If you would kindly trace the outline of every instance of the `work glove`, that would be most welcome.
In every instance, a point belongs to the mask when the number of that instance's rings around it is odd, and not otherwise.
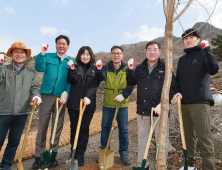
[[[156,106],[155,111],[155,115],[156,113],[159,117],[161,114],[161,103],[160,103]]]
[[[42,102],[42,99],[38,96],[34,96],[32,99],[32,101],[33,103],[36,98],[37,100],[37,102],[36,102],[39,106]]]
[[[203,40],[199,43],[201,44],[203,49],[208,46],[209,46],[209,42],[207,40]]]
[[[182,97],[181,93],[176,93],[174,97],[174,100],[177,105],[178,99],[179,96],[181,100],[182,98]]]
[[[125,99],[124,98],[122,94],[117,95],[119,96],[115,96],[117,97],[113,100],[116,101],[121,102]]]
[[[92,102],[91,101],[88,97],[84,97],[84,105],[88,105]]]
[[[68,66],[69,64],[70,68],[70,69],[74,70],[75,68],[75,67],[74,63],[72,59],[70,59],[67,63]]]
[[[59,103],[61,104],[65,104],[67,100],[68,96],[68,94],[65,90],[61,95]]]
[[[188,166],[188,170],[197,170],[197,168],[196,167],[192,167]],[[178,170],[184,170],[184,167],[182,167]]]
[[[45,55],[46,51],[47,52],[49,45],[47,44],[42,44],[41,47],[41,54],[44,55]]]
[[[7,57],[3,54],[0,54],[0,63],[4,63],[4,58],[5,58]]]
[[[128,65],[129,69],[133,70],[132,69],[134,68],[135,64],[135,58],[131,58],[128,62]]]
[[[96,64],[98,70],[101,70],[103,66],[103,59],[101,59],[97,61]]]

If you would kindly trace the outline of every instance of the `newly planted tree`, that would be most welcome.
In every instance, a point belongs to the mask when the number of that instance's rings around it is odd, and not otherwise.
[[[173,47],[172,41],[173,39],[173,23],[185,12],[192,2],[194,0],[189,0],[189,1],[182,11],[176,16],[174,18],[174,14],[175,14],[177,9],[180,4],[180,0],[167,0],[163,0],[163,5],[164,13],[166,18],[165,35],[165,77],[161,98],[161,115],[159,128],[158,139],[157,141],[158,145],[157,144],[158,150],[158,155],[157,160],[158,170],[166,170],[167,168],[165,160],[165,144],[167,131],[167,127],[169,108],[169,92],[171,84],[173,68],[173,59],[172,61]]]

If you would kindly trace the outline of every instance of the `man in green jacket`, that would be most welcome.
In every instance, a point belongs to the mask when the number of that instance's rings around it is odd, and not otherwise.
[[[6,148],[4,152],[3,158],[0,165],[0,169],[7,170],[11,170],[11,166],[14,159],[17,148],[19,144],[22,133],[26,122],[27,116],[30,111],[30,94],[34,96],[32,100],[37,99],[37,104],[41,104],[41,101],[37,79],[35,71],[25,66],[26,57],[29,57],[31,54],[31,50],[26,48],[23,42],[16,42],[12,44],[11,48],[8,49],[7,56],[12,58],[12,63],[8,65],[3,65],[4,59],[4,55],[0,54],[0,151],[2,147],[5,139],[9,130],[8,139],[8,143]]]
[[[112,121],[115,113],[115,107],[116,109],[115,101],[122,102],[122,105],[118,111],[117,117],[117,121],[119,130],[119,148],[120,158],[126,166],[131,164],[128,154],[128,148],[129,144],[128,131],[127,124],[128,126],[128,114],[129,96],[132,92],[135,86],[131,85],[128,85],[126,79],[126,71],[128,67],[126,63],[122,61],[123,57],[123,49],[119,46],[113,46],[111,49],[111,60],[108,64],[103,66],[102,60],[98,60],[96,63],[98,72],[101,77],[101,79],[105,81],[104,89],[103,108],[102,126],[101,137],[101,149],[105,149],[106,147],[110,131],[112,125]],[[96,162],[99,162],[97,157]]]
[[[46,141],[46,137],[48,126],[52,112],[52,126],[51,133],[53,130],[56,114],[56,99],[60,97],[60,103],[64,105],[60,113],[54,142],[53,149],[55,151],[57,151],[59,145],[59,141],[60,135],[62,131],[63,125],[66,106],[66,102],[70,91],[70,85],[67,81],[67,74],[70,66],[66,64],[71,60],[75,63],[74,59],[67,55],[66,53],[69,48],[70,41],[68,37],[63,35],[59,35],[55,40],[57,53],[46,53],[48,46],[47,44],[43,44],[41,53],[37,55],[35,66],[36,71],[40,72],[44,72],[40,93],[41,93],[43,103],[39,108],[39,119],[38,132],[36,140],[35,157],[35,161],[32,167],[34,169],[39,169],[39,162],[44,151],[45,151]],[[58,166],[58,161],[55,159],[51,166]]]

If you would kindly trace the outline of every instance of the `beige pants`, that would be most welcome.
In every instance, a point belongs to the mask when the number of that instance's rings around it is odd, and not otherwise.
[[[149,116],[145,116],[137,115],[137,119],[138,133],[138,161],[137,163],[138,167],[141,167],[147,142],[148,141],[149,131],[150,133],[151,117]],[[167,129],[167,134],[165,146],[165,159],[167,162],[168,153],[170,144],[169,137],[169,122],[168,120]],[[156,125],[154,130],[155,134],[155,141],[157,142],[159,126],[159,122],[161,121],[158,121]],[[145,167],[146,167],[149,165],[148,158],[147,156],[147,159]],[[158,117],[154,117],[154,123]]]
[[[57,97],[53,95],[47,94],[41,94],[42,100],[42,102],[39,108],[39,113],[38,111],[39,117],[38,131],[37,135],[36,140],[35,157],[41,157],[44,151],[45,151],[46,143],[46,136],[48,128],[48,125],[52,114],[52,123],[51,136],[52,136],[53,129],[56,116],[56,101]],[[57,151],[59,145],[59,141],[60,135],[62,131],[64,119],[66,104],[65,104],[62,109],[59,115],[59,119],[58,122],[57,127],[54,144],[53,147],[53,151]],[[50,139],[49,143],[51,143],[51,137]],[[60,103],[59,106],[60,108]]]

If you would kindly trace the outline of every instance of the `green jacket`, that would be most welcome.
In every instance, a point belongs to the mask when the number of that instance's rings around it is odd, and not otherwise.
[[[37,76],[34,70],[25,66],[19,71],[18,72],[17,67],[18,66],[14,65],[14,70],[16,71],[11,78],[11,75],[13,71],[13,63],[12,63],[8,65],[4,65],[0,62],[0,115],[20,115],[29,114],[30,110],[30,93],[33,97],[37,96],[41,97],[39,91]]]
[[[67,79],[68,69],[71,67],[67,65],[67,63],[71,58],[73,61],[75,65],[75,61],[72,57],[68,56],[62,61],[58,60],[60,59],[57,54],[58,53],[46,53],[44,56],[39,53],[36,59],[35,67],[36,71],[40,72],[44,72],[44,76],[43,76],[41,88],[40,92],[44,94],[51,94],[58,97],[61,97],[61,95],[65,90],[69,95],[71,84],[67,82]]]
[[[129,103],[129,96],[132,92],[134,88],[134,86],[131,86],[127,84],[126,77],[126,71],[128,68],[127,64],[122,61],[121,64],[120,68],[117,70],[116,71],[113,67],[113,62],[111,61],[106,65],[104,65],[100,73],[102,73],[103,80],[105,81],[104,90],[103,106],[109,108],[114,108],[116,107],[114,99],[117,95],[122,94],[124,98],[125,98],[121,107],[121,108],[126,107],[128,107]]]

